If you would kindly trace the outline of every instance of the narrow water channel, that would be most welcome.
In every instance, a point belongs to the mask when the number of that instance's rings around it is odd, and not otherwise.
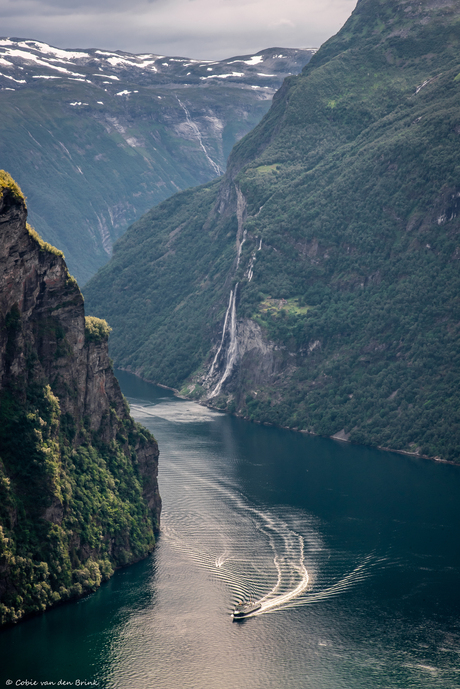
[[[120,571],[97,592],[0,633],[0,684],[25,680],[86,685],[120,689],[233,688],[236,684],[251,689],[420,689],[460,687],[460,551],[458,533],[460,521],[460,468],[248,423],[177,398],[124,372],[117,373],[134,417],[152,431],[160,445],[160,489],[163,501],[162,531],[155,553],[145,561]],[[239,601],[260,601],[261,607],[250,618],[232,622],[231,611]]]

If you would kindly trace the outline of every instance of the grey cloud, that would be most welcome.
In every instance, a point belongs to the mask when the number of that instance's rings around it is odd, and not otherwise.
[[[270,0],[134,0],[128,4],[125,0],[73,0],[71,6],[67,0],[0,0],[1,33],[46,41],[59,47],[85,48],[96,47],[125,50],[131,52],[148,52],[211,59],[219,59],[237,54],[250,53],[269,46],[302,47],[318,46],[339,29],[354,8],[356,0],[324,0],[321,4],[316,0],[285,0],[281,3]]]

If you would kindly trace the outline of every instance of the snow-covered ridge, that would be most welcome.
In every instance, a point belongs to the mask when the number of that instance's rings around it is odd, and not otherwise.
[[[4,73],[0,75],[0,90],[11,86],[11,81],[15,81],[21,89],[44,78],[51,85],[53,74],[74,81],[84,81],[102,87],[101,78],[126,82],[126,86],[177,83],[185,86],[202,83],[236,82],[240,85],[246,83],[248,87],[257,87],[271,79],[279,80],[292,73],[298,73],[314,51],[274,48],[261,51],[254,55],[238,56],[220,61],[209,61],[144,53],[138,55],[119,51],[108,51],[96,49],[72,50],[57,48],[40,41],[28,39],[0,38],[0,63]],[[120,86],[112,85],[116,90],[113,95],[120,92]]]

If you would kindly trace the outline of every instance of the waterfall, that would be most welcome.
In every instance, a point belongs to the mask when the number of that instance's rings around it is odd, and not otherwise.
[[[213,372],[216,363],[221,352],[228,332],[230,342],[225,357],[225,369],[220,379],[208,398],[211,399],[217,396],[220,392],[223,384],[230,375],[232,371],[237,358],[238,350],[236,318],[236,299],[238,286],[238,282],[231,292],[223,329],[220,347],[215,357],[209,373],[207,377],[209,378]],[[228,319],[230,314],[230,324]]]
[[[230,293],[229,301],[224,321],[220,344],[205,379],[205,386],[211,386],[217,369],[223,368],[223,372],[217,383],[209,394],[208,399],[216,397],[221,391],[223,385],[230,376],[238,359],[238,347],[236,313],[236,301],[239,282]],[[237,258],[236,269],[238,269],[241,257],[243,245],[247,237],[247,231],[244,227],[244,223],[246,208],[246,201],[239,187],[235,185],[237,204],[236,212],[238,225],[236,241]],[[262,238],[258,248],[252,254],[247,271],[248,281],[252,281],[253,267],[257,251],[262,249]],[[223,358],[224,367],[219,364]]]
[[[236,269],[238,269],[243,245],[246,239],[247,230],[243,229],[244,223],[244,216],[246,208],[246,202],[243,194],[237,185],[235,185],[236,192],[237,198],[237,218],[238,226],[236,242],[237,248],[237,260]]]
[[[214,369],[222,349],[224,343],[227,327],[228,317],[230,313],[232,308],[233,298],[233,290],[231,290],[230,295],[228,307],[225,316],[222,334],[220,345],[215,356],[210,369],[206,377],[207,379],[211,378],[214,372]]]
[[[262,239],[261,237],[260,242],[258,249],[253,252],[248,266],[247,273],[247,278],[249,283],[252,279],[253,275],[253,269],[254,263],[256,259],[256,251],[260,251],[262,247]]]
[[[240,259],[242,250],[242,247],[246,239],[246,235],[247,233],[246,228],[243,233],[242,239],[238,247],[237,259],[237,263],[236,268],[240,267],[239,266]]]
[[[189,112],[187,108],[180,100],[176,95],[176,97],[178,102],[185,114],[187,123],[195,134],[198,140],[199,144],[205,155],[209,163],[212,167],[216,175],[219,176],[223,174],[223,171],[218,164],[213,161],[210,157],[205,146],[203,145],[201,134],[196,123],[192,120]]]

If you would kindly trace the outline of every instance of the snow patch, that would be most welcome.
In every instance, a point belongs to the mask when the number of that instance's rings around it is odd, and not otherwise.
[[[38,65],[47,67],[48,69],[52,69],[60,72],[76,76],[84,77],[85,75],[73,72],[63,67],[51,64],[49,61],[45,61],[30,53],[23,50],[14,49],[10,48],[6,48],[6,50],[4,54],[10,57],[18,57],[26,61],[34,62]]]
[[[7,78],[16,82],[17,83],[26,83],[26,80],[18,80],[14,78],[11,76],[5,75],[1,73],[0,72],[0,76],[2,76],[5,78]]]
[[[126,58],[122,58],[118,56],[116,57],[111,57],[107,59],[107,62],[114,67],[119,66],[123,66],[134,67],[140,69],[147,67],[157,71],[153,64],[154,60],[150,59],[139,62],[135,62]]]
[[[231,77],[244,77],[245,75],[244,73],[236,72],[232,72],[231,74],[213,75],[209,75],[204,77],[200,77],[200,80],[203,80],[213,78],[218,78],[223,79]]]
[[[17,45],[25,48],[37,50],[45,54],[49,54],[66,61],[74,59],[81,59],[91,57],[88,53],[77,51],[68,51],[55,48],[47,44],[36,41],[25,41],[23,42],[18,42]]]
[[[140,147],[142,144],[134,137],[129,137],[125,138],[125,140],[128,145],[133,148]]]
[[[118,57],[117,53],[104,51],[98,50],[96,50],[95,53],[100,55],[109,56],[113,56]]]
[[[106,60],[111,66],[125,65],[138,67],[138,63],[136,63],[126,59],[118,57],[111,57]]]
[[[258,64],[263,61],[264,57],[259,55],[255,55],[250,58],[251,59],[245,60],[234,60],[226,64],[242,63],[246,64],[250,66],[254,66]]]
[[[260,56],[256,55],[254,56],[253,56],[248,60],[243,61],[245,64],[253,66],[254,65],[256,65],[263,61],[263,56]]]

